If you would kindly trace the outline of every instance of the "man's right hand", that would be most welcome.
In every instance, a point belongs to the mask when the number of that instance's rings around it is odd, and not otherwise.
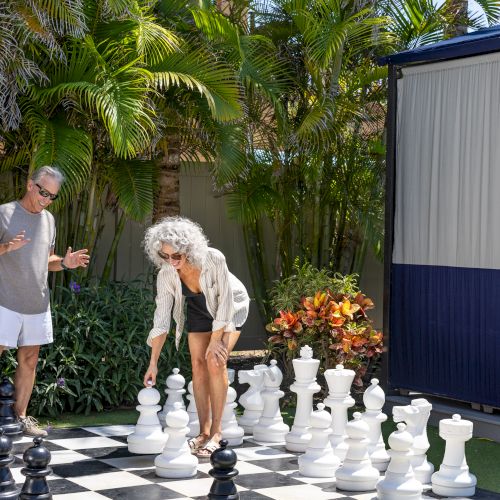
[[[156,383],[156,379],[158,371],[157,366],[153,365],[149,365],[149,366],[144,376],[144,380],[143,382],[145,387],[151,387],[155,385]]]
[[[23,247],[25,245],[31,241],[29,238],[25,238],[25,231],[23,230],[18,234],[10,241],[4,244],[3,245],[3,250],[5,250],[1,253],[8,253],[8,252],[16,250]]]

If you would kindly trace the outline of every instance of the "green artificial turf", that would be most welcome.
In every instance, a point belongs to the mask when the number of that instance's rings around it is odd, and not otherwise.
[[[139,413],[134,409],[119,409],[117,410],[98,412],[93,412],[88,415],[79,414],[77,415],[69,413],[62,414],[55,418],[39,417],[38,419],[42,427],[49,426],[56,428],[63,428],[89,426],[106,425],[115,425],[136,424]]]

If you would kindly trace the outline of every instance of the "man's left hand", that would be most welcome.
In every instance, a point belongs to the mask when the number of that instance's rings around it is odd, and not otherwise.
[[[80,267],[87,267],[90,259],[87,249],[83,249],[72,252],[72,248],[68,247],[67,251],[62,261],[67,268],[72,269]]]

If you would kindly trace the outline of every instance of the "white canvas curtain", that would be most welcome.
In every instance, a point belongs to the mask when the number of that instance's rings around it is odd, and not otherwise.
[[[500,269],[500,53],[406,68],[402,69],[403,77],[398,80],[397,125],[396,192],[393,263]]]

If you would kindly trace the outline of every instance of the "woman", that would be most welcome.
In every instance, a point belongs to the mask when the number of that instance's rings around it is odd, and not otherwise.
[[[208,457],[218,447],[221,436],[221,421],[226,399],[228,384],[226,362],[240,334],[239,330],[247,318],[249,306],[249,297],[243,284],[228,271],[224,255],[220,251],[208,247],[208,241],[199,225],[184,217],[166,217],[146,231],[144,246],[149,259],[160,269],[157,279],[157,294],[153,328],[149,334],[147,342],[151,347],[151,361],[144,377],[144,385],[156,383],[158,359],[170,328],[172,316],[176,324],[176,344],[177,348],[185,325],[188,332],[188,343],[191,356],[193,389],[200,425],[200,434],[189,440],[190,449],[199,457]]]

